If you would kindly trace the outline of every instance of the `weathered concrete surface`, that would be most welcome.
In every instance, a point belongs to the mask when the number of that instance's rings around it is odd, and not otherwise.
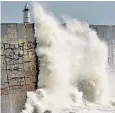
[[[36,89],[36,84],[37,80],[36,77],[37,73],[36,69],[36,65],[35,46],[34,29],[34,25],[32,24],[26,24],[28,25],[20,24],[1,24],[1,51],[1,75],[1,112],[4,113],[20,113],[23,108],[26,98],[26,91],[31,91]]]

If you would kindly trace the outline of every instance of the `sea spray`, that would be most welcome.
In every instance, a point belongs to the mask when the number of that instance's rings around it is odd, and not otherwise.
[[[86,42],[86,46],[84,50],[84,58],[82,59],[82,63],[80,63],[80,69],[76,72],[80,74],[77,74],[73,76],[78,78],[78,80],[76,82],[78,86],[79,91],[82,91],[86,99],[91,102],[95,102],[99,103],[104,104],[108,103],[110,98],[110,90],[108,80],[108,69],[107,71],[108,63],[108,50],[107,46],[104,42],[100,41],[96,33],[96,32],[89,28],[88,24],[82,23],[75,20],[71,21],[67,21],[67,25],[66,26],[69,31],[74,32],[81,39],[85,42]]]
[[[107,70],[107,60],[108,56],[107,49],[106,45],[101,41],[99,39],[95,31],[89,28],[89,25],[75,20],[67,20],[66,28],[62,27],[53,15],[47,12],[38,4],[33,5],[34,10],[34,14],[36,26],[36,34],[38,38],[37,41],[38,44],[36,50],[38,56],[40,60],[40,66],[39,64],[40,71],[38,83],[38,89],[34,92],[27,92],[27,101],[25,105],[25,110],[22,111],[22,113],[31,113],[35,112],[42,113],[46,110],[50,110],[53,112],[59,112],[58,108],[62,108],[67,107],[73,105],[80,105],[84,113],[85,111],[85,104],[83,104],[83,100],[85,100],[93,103],[104,104],[109,104],[109,87],[107,75],[108,75]],[[81,97],[83,92],[83,98]],[[80,107],[77,106],[76,109]]]

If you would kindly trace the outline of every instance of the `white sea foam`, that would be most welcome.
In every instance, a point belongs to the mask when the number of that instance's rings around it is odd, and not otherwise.
[[[47,12],[38,4],[33,5],[34,10],[34,14],[36,26],[36,34],[38,38],[37,41],[38,45],[37,46],[36,51],[40,59],[40,72],[39,76],[38,89],[34,92],[28,93],[27,98],[26,108],[21,113],[33,113],[34,110],[39,113],[41,113],[48,109],[54,112],[59,112],[58,108],[63,108],[74,104],[79,110],[78,105],[80,105],[83,113],[87,113],[82,110],[86,110],[84,101],[94,103],[100,105],[100,106],[105,105],[109,106],[110,94],[108,79],[108,74],[107,69],[108,63],[108,50],[106,45],[104,42],[100,41],[95,31],[92,30],[87,23],[83,23],[73,19],[71,20],[66,20],[67,24],[66,25],[66,29],[60,25],[54,16]],[[77,110],[75,111],[80,113]]]

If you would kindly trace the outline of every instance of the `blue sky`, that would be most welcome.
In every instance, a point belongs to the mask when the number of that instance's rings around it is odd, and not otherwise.
[[[71,2],[67,1],[53,1],[49,2],[42,2],[40,3],[47,4],[48,10],[53,12],[55,16],[59,19],[60,19],[60,15],[68,16],[79,20],[88,22],[90,24],[107,24],[111,25],[114,24],[115,26],[115,1],[110,2],[98,1],[94,2],[90,1],[75,1]],[[2,1],[1,4],[1,22],[8,23],[12,22],[13,23],[22,23],[23,21],[23,17],[22,10],[25,3],[24,1]],[[34,22],[33,19],[34,18],[31,18],[31,22]],[[31,10],[31,6],[30,4],[30,8]],[[29,4],[31,3],[29,2],[28,2]]]

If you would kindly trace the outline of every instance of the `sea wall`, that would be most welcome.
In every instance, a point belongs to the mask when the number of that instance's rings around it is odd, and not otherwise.
[[[35,47],[34,27],[34,24],[23,24],[11,23],[7,24],[3,23],[5,24],[1,24],[1,112],[4,113],[20,113],[26,100],[26,91],[32,91],[36,89],[37,87],[37,80],[38,70],[37,72],[38,62],[36,58]],[[109,54],[108,61],[110,65],[111,71],[115,71],[115,26],[99,25],[90,25],[90,27],[97,31],[97,33],[101,40],[107,41],[105,42],[107,43],[109,50]]]
[[[110,70],[115,73],[115,25],[90,25],[90,27],[94,29],[97,33],[100,39],[105,41],[107,43],[108,47],[108,57],[109,55],[108,60],[110,66]]]
[[[1,24],[1,112],[4,113],[20,113],[22,109],[26,99],[26,91],[31,91],[36,89],[37,78],[36,63],[35,47],[34,28],[34,24],[14,24],[16,23],[10,24]]]

